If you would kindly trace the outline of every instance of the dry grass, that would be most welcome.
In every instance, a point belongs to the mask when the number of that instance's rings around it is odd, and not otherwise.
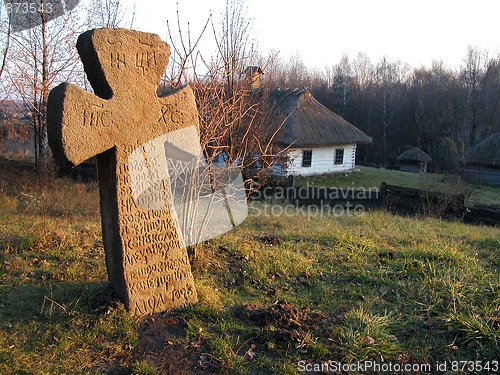
[[[493,360],[498,357],[500,338],[500,295],[499,228],[466,225],[434,219],[411,219],[376,211],[357,216],[308,218],[304,216],[252,217],[235,230],[200,247],[192,268],[201,302],[172,314],[158,314],[142,319],[132,318],[107,289],[98,207],[98,186],[59,179],[38,183],[31,172],[2,168],[0,172],[0,374],[87,374],[91,373],[150,374],[232,373],[297,374],[299,360],[310,364],[334,359],[346,363],[359,360],[389,361],[395,363],[434,363],[446,360]]]

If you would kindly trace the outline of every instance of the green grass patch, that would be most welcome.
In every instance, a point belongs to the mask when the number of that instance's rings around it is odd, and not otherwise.
[[[100,230],[97,188],[63,180],[54,180],[38,186],[29,174],[18,176],[15,181],[3,174],[0,194],[0,374],[183,374],[200,373],[243,374],[299,374],[298,363],[317,363],[333,360],[349,363],[366,360],[404,364],[473,360],[491,361],[497,359],[500,348],[500,228],[475,226],[431,218],[423,219],[407,218],[380,211],[372,211],[354,217],[251,217],[233,231],[200,246],[192,265],[200,303],[176,311],[138,319],[130,316],[108,288]],[[19,191],[39,199],[28,205]]]

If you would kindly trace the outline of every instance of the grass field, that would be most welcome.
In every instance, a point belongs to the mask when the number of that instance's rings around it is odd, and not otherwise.
[[[30,139],[23,139],[11,138],[6,140],[0,141],[0,157],[6,158],[10,160],[15,160],[22,161],[34,164],[35,159],[33,149],[33,141]]]
[[[331,360],[345,363],[372,360],[380,364],[435,364],[440,361],[482,361],[493,369],[500,351],[500,228],[467,225],[435,219],[404,218],[380,211],[368,212],[361,216],[328,217],[309,219],[300,215],[250,217],[237,229],[200,247],[193,268],[200,303],[183,309],[138,319],[130,316],[108,288],[98,210],[97,184],[80,184],[67,180],[50,180],[36,184],[33,174],[9,170],[0,170],[0,374],[297,374],[301,368]]]
[[[366,188],[379,187],[382,181],[392,185],[432,191],[451,192],[461,192],[470,195],[468,205],[481,204],[500,207],[500,187],[495,187],[483,185],[479,186],[472,185],[460,180],[458,176],[433,173],[422,174],[393,170],[380,169],[372,167],[360,166],[359,171],[348,175],[337,174],[320,176],[312,178],[302,177],[296,178],[295,183],[298,186],[315,186],[328,187],[351,188]]]

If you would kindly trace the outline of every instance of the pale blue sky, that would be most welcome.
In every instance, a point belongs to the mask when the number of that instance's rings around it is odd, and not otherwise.
[[[393,61],[400,59],[414,67],[429,66],[433,60],[442,60],[449,68],[458,68],[463,61],[468,45],[473,45],[489,51],[490,55],[496,55],[500,50],[500,0],[331,0],[327,1],[313,0],[300,1],[288,0],[246,0],[247,13],[253,20],[253,35],[257,38],[260,51],[265,54],[274,48],[286,60],[298,52],[308,67],[322,69],[337,63],[344,53],[353,59],[360,52],[364,52],[375,62],[384,56]],[[189,20],[194,36],[201,30],[211,11],[217,18],[224,10],[226,0],[137,0],[137,21],[134,26],[139,30],[159,33],[164,40],[167,32],[166,23],[167,19],[176,26],[176,2],[185,28]],[[212,33],[207,33],[204,38],[207,54],[210,53]],[[125,0],[127,4],[135,0]]]

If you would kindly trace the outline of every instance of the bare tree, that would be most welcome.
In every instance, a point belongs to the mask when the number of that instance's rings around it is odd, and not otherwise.
[[[41,22],[38,26],[11,34],[11,55],[7,65],[9,80],[14,89],[9,93],[13,97],[19,98],[24,102],[23,110],[29,111],[28,115],[31,120],[35,136],[35,152],[37,169],[43,173],[49,171],[50,158],[48,145],[46,117],[46,108],[49,91],[56,84],[61,81],[67,81],[71,79],[77,69],[77,58],[74,45],[82,25],[79,21],[76,11],[73,10],[56,19],[48,21],[47,13],[41,11],[39,15]]]
[[[87,10],[88,26],[95,28],[99,27],[112,28],[116,28],[123,27],[132,28],[135,20],[136,6],[135,0],[131,9],[124,5],[121,0],[90,0],[86,8]]]
[[[329,89],[333,94],[335,98],[335,102],[339,104],[333,109],[343,117],[347,115],[349,100],[352,82],[352,70],[348,55],[343,55],[338,64],[331,68],[327,68],[325,74]]]
[[[265,57],[260,59],[259,66],[262,66],[265,73],[263,81],[264,86],[270,89],[278,88],[282,88],[286,87],[288,78],[288,74],[286,64],[280,55],[278,51],[273,50]]]
[[[400,93],[398,91],[404,83],[405,73],[401,63],[389,63],[384,57],[377,67],[377,76],[379,109],[378,112],[382,127],[382,149],[383,165],[387,167],[389,160],[389,151],[390,147],[389,142],[390,132],[394,131],[392,128],[397,119],[398,112],[401,107]]]
[[[226,0],[226,4],[225,13],[221,16],[220,31],[218,34],[214,25],[212,27],[217,44],[217,57],[223,65],[223,72],[226,83],[227,93],[229,97],[234,96],[236,88],[235,86],[240,79],[241,75],[246,67],[252,65],[252,59],[255,58],[255,45],[250,36],[252,25],[252,20],[246,16],[246,12],[245,5],[243,0]]]
[[[482,116],[482,127],[479,132],[481,140],[496,132],[500,131],[500,57],[498,57],[488,60],[485,73],[483,77],[483,83],[482,108],[481,112]]]
[[[476,48],[469,46],[467,52],[464,65],[462,69],[462,78],[465,90],[466,97],[465,101],[466,107],[465,121],[466,137],[467,147],[473,147],[478,141],[478,132],[480,112],[480,104],[483,91],[482,79],[485,73],[486,61],[488,60],[487,55]]]
[[[0,41],[1,45],[0,66],[0,79],[2,90],[0,100],[0,104],[7,98],[8,86],[5,82],[6,81],[1,79],[6,69],[7,63],[7,58],[9,54],[9,50],[11,45],[11,36],[12,32],[11,30],[9,18],[7,14],[3,12],[3,7],[0,7]]]
[[[265,90],[261,90],[258,94],[250,92],[246,68],[257,62],[259,58],[250,35],[251,21],[245,14],[244,2],[240,0],[227,0],[225,11],[221,18],[220,28],[216,27],[212,16],[208,20],[201,34],[211,31],[216,44],[216,51],[210,60],[205,59],[197,44],[202,36],[192,37],[189,27],[184,33],[179,14],[177,14],[177,28],[175,34],[169,24],[169,40],[172,47],[175,71],[171,71],[166,87],[177,87],[182,83],[191,83],[194,89],[200,114],[200,135],[203,148],[209,162],[223,159],[225,163],[241,165],[249,184],[254,180],[262,180],[270,171],[276,151],[265,129],[269,111],[266,107]]]
[[[267,177],[282,154],[274,147],[268,125],[270,112],[266,99],[266,90],[258,89],[252,92],[250,85],[252,72],[259,74],[259,69],[254,66],[260,58],[255,50],[255,45],[250,39],[251,21],[244,15],[244,3],[240,0],[228,0],[219,29],[212,17],[208,18],[200,34],[194,37],[189,26],[184,26],[177,11],[177,22],[169,25],[169,43],[172,49],[171,66],[163,84],[163,89],[174,88],[189,83],[194,90],[199,114],[200,127],[199,131],[201,147],[208,166],[204,169],[205,173],[191,178],[190,180],[209,182],[212,190],[216,191],[218,179],[224,174],[223,180],[236,173],[235,169],[243,171],[243,179],[240,191],[232,190],[223,197],[224,205],[229,206],[229,201],[246,195],[245,187],[254,188],[256,180],[260,182]],[[200,38],[211,36],[215,42],[216,49],[209,60],[205,57],[209,52],[199,50]],[[191,256],[196,256],[196,246],[190,249]],[[192,213],[182,217],[191,218],[200,216]],[[199,183],[194,188],[199,190],[201,186],[207,184]],[[187,227],[193,228],[197,226],[190,223]],[[197,234],[203,238],[203,230]]]
[[[354,124],[362,127],[367,134],[372,135],[373,115],[373,101],[375,72],[375,68],[367,55],[363,53],[359,53],[352,63],[353,80],[352,81],[354,87],[350,89],[355,93],[350,97],[353,102],[352,106],[353,110],[350,117],[346,117]],[[366,164],[368,160],[368,151],[373,149],[373,144],[366,145],[358,146],[357,152]]]
[[[293,88],[300,88],[305,86],[308,84],[309,78],[308,70],[299,52],[296,52],[289,60],[287,65],[286,76],[286,86]]]

